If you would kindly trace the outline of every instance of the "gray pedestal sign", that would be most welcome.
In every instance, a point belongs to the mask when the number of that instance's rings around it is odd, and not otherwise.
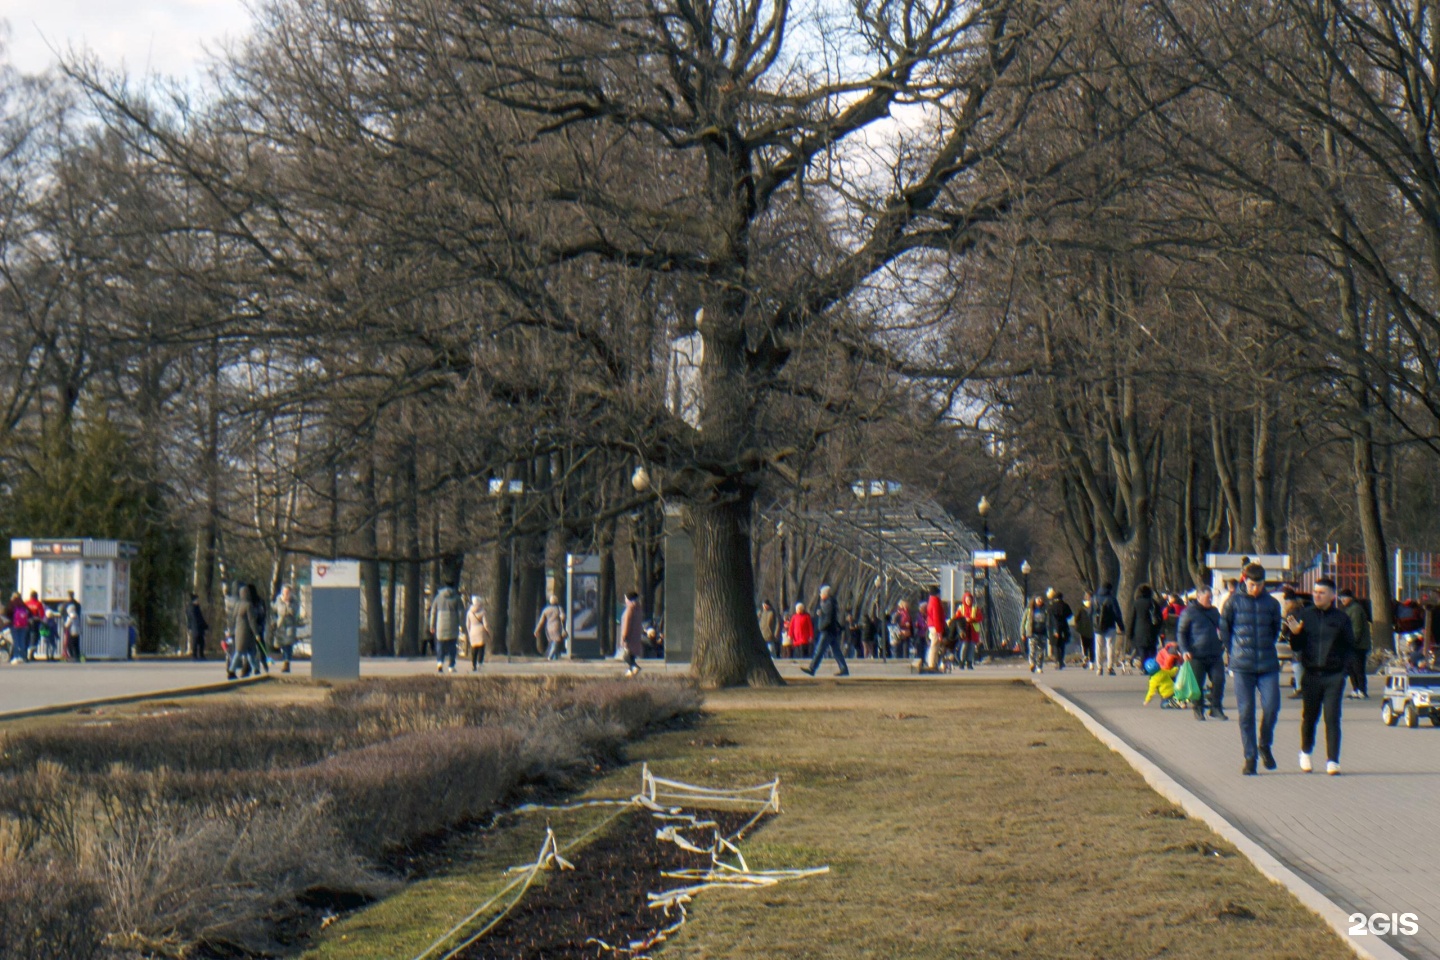
[[[360,566],[357,560],[313,560],[311,573],[312,677],[316,679],[339,680],[354,680],[359,678],[360,592]]]
[[[696,587],[693,540],[682,526],[679,512],[667,508],[664,522],[665,544],[664,597],[665,602],[664,651],[666,663],[687,664],[691,663],[694,640]]]

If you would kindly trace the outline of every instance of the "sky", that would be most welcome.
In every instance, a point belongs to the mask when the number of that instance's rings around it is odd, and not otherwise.
[[[201,79],[207,48],[218,54],[225,39],[238,40],[248,31],[250,15],[243,0],[0,0],[0,19],[9,23],[6,59],[23,73],[39,73],[55,63],[55,50],[90,48],[106,66],[117,69],[123,66],[132,75],[156,72],[190,81]]]

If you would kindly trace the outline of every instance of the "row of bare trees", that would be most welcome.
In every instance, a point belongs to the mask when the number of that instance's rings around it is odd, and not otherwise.
[[[1009,499],[1011,555],[1034,554],[1055,581],[1183,584],[1203,577],[1207,551],[1310,553],[1332,539],[1362,543],[1375,597],[1389,596],[1387,550],[1435,531],[1424,507],[1440,414],[1440,222],[1435,12],[1392,0],[1054,0],[856,0],[843,9],[794,7],[786,0],[476,0],[280,0],[258,12],[253,37],[220,65],[203,101],[111,74],[80,58],[46,81],[5,76],[0,313],[9,350],[0,359],[9,497],[46,502],[22,483],[44,459],[44,437],[105,419],[133,442],[120,471],[136,475],[143,502],[190,563],[189,584],[210,598],[234,575],[278,584],[298,556],[352,554],[365,561],[368,649],[409,654],[420,647],[424,588],[447,578],[484,594],[508,650],[525,648],[535,607],[568,551],[601,554],[605,602],[634,585],[660,606],[662,511],[675,512],[694,538],[698,573],[695,670],[708,684],[777,683],[754,619],[761,512],[825,497],[861,476],[902,479],[961,512],[985,489]]]

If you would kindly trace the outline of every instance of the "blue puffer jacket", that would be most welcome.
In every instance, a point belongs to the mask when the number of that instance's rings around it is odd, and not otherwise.
[[[1179,620],[1177,630],[1178,645],[1181,652],[1205,659],[1217,659],[1223,655],[1225,649],[1220,638],[1220,612],[1214,607],[1205,607],[1193,601],[1187,605]]]
[[[1220,631],[1221,639],[1230,656],[1230,667],[1234,672],[1261,674],[1279,671],[1280,666],[1276,646],[1281,627],[1281,609],[1278,601],[1268,594],[1252,597],[1242,591],[1230,598],[1221,620]]]

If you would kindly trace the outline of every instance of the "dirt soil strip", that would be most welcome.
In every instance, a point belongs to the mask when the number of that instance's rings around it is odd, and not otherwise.
[[[618,948],[646,939],[678,918],[649,906],[646,894],[681,886],[688,882],[661,876],[666,871],[710,867],[710,856],[687,851],[673,843],[655,839],[657,828],[664,825],[647,811],[639,810],[623,815],[615,825],[569,857],[575,870],[548,872],[544,885],[532,887],[505,919],[483,939],[459,955],[467,960],[574,960],[616,956],[587,941],[594,937]],[[748,812],[688,811],[717,822],[722,835],[729,836],[753,816]],[[705,846],[712,839],[709,830],[680,830],[696,846]]]

